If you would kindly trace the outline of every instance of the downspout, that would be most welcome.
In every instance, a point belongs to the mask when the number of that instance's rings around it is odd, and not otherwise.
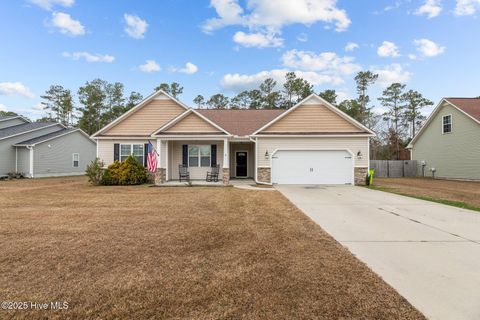
[[[15,173],[18,173],[18,147],[15,147]]]

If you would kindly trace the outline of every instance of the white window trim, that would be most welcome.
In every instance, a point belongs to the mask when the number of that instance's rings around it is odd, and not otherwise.
[[[212,162],[211,145],[200,145],[194,144],[196,145],[188,145],[188,167],[201,167],[206,168],[211,167]],[[210,154],[209,157],[210,161],[208,166],[201,166],[201,157],[200,147],[202,147],[203,146],[207,146],[209,149]],[[198,165],[196,166],[191,166],[190,163],[190,147],[197,147],[198,149],[198,157],[197,155],[198,161]]]
[[[119,144],[119,161],[122,161],[122,156],[127,156],[131,155],[135,157],[140,157],[133,154],[133,146],[136,145],[141,145],[142,147],[142,156],[141,154],[142,159],[141,164],[144,165],[145,159],[144,160],[145,154],[145,147],[143,143],[136,143],[128,144],[123,143],[125,144]],[[130,154],[128,155],[122,155],[122,145],[130,145]]]
[[[441,129],[442,134],[449,134],[453,132],[453,119],[452,114],[447,114],[449,115],[444,115],[442,116]],[[444,120],[446,117],[450,117],[450,130],[449,132],[445,132],[444,129]]]
[[[72,153],[72,167],[74,168],[78,168],[80,165],[80,154],[78,153]],[[79,156],[78,157],[78,161],[77,159],[78,165],[79,166],[75,166],[75,155]]]

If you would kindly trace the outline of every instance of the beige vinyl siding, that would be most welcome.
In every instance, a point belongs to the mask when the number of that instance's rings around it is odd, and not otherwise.
[[[466,179],[480,179],[480,125],[457,109],[446,103],[424,129],[413,146],[412,155],[414,160],[418,160],[418,174],[422,175],[421,161],[426,161],[426,165],[425,170],[426,176],[432,176],[431,170],[432,167],[436,169],[435,177]],[[452,115],[452,133],[442,134],[442,117],[446,115]]]
[[[348,149],[354,154],[355,167],[368,167],[369,156],[368,153],[368,137],[307,137],[293,138],[281,137],[275,138],[257,138],[257,150],[258,154],[257,159],[259,167],[270,167],[271,156],[274,151],[278,149],[302,149],[306,150],[317,149],[332,149]],[[362,155],[362,159],[357,159],[356,155],[359,150]],[[265,157],[266,150],[270,156],[267,160]]]
[[[361,132],[363,131],[342,117],[325,106],[320,104],[305,104],[298,107],[294,110],[262,131],[262,133],[285,132],[337,132]]]
[[[177,103],[169,99],[154,99],[136,111],[102,134],[103,135],[149,135],[185,111],[185,109]]]
[[[235,178],[236,174],[236,151],[247,151],[247,155],[248,159],[247,164],[247,177],[253,178],[255,170],[254,165],[255,165],[254,144],[250,142],[245,143],[230,143],[230,176]]]
[[[70,175],[79,175],[84,174],[88,164],[95,159],[96,146],[94,142],[78,131],[76,131],[69,134],[35,145],[34,150],[34,164],[33,169],[34,177]],[[79,153],[79,167],[73,167],[73,153]]]
[[[182,163],[182,145],[208,145],[217,144],[217,163],[220,167],[220,172],[219,177],[220,181],[222,177],[223,159],[223,140],[211,141],[170,141],[169,146],[170,159],[169,160],[169,171],[168,173],[169,179],[177,180],[179,178],[178,171],[178,165]],[[206,172],[212,170],[208,167],[189,167],[188,170],[190,174],[190,178],[193,180],[204,180],[206,177]]]
[[[30,151],[28,148],[24,147],[17,147],[17,172],[22,173],[26,176],[29,176],[30,168]]]
[[[0,129],[1,129],[9,127],[26,123],[26,122],[28,122],[21,118],[15,118],[11,119],[0,121]]]
[[[112,140],[108,139],[101,139],[97,140],[97,156],[103,161],[105,166],[111,165],[114,161],[114,143],[125,144],[144,144],[148,143],[148,138],[144,139],[118,139]],[[156,140],[152,139],[151,141],[156,149]]]
[[[184,118],[163,132],[170,133],[206,133],[204,132],[213,133],[217,133],[222,132],[206,121],[194,113],[190,113]]]
[[[22,134],[8,138],[0,140],[0,175],[6,174],[15,171],[15,147],[13,147],[14,144],[34,138],[43,135],[57,131],[63,129],[62,125],[57,124],[52,126],[46,127],[30,132]]]

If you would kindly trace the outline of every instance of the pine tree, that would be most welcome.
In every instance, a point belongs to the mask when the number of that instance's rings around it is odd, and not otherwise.
[[[63,125],[68,126],[72,124],[73,118],[73,111],[74,107],[73,102],[73,98],[69,89],[65,89],[62,85],[52,85],[41,97],[44,101],[41,102],[47,112],[50,119],[63,124]]]
[[[422,94],[414,90],[410,90],[403,94],[403,99],[406,103],[406,106],[404,114],[404,120],[410,124],[411,134],[411,138],[415,137],[417,127],[421,125],[426,118],[425,116],[421,114],[421,109],[427,106],[433,105],[433,102],[425,98],[424,98]]]

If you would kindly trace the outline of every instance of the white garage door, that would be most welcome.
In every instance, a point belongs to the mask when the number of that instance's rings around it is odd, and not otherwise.
[[[272,157],[272,182],[279,184],[351,184],[353,179],[353,160],[351,154],[344,150],[282,150],[276,152]]]

